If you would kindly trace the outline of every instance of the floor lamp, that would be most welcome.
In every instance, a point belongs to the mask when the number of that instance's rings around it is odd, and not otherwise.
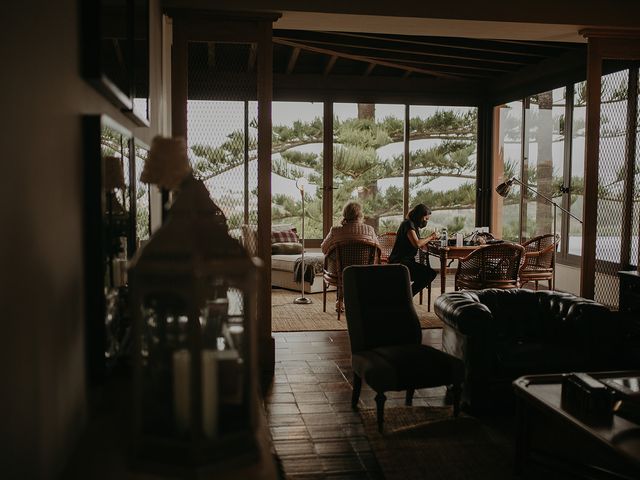
[[[530,190],[539,196],[543,198],[553,205],[554,209],[553,216],[553,228],[554,242],[557,234],[556,221],[557,214],[556,209],[563,211],[582,224],[582,220],[578,218],[569,211],[559,205],[550,198],[538,192],[537,190],[515,177],[512,177],[507,180],[496,187],[496,192],[502,197],[507,197],[513,184],[516,183]],[[552,282],[553,286],[552,289],[555,290],[555,275],[556,253],[556,247],[553,250],[553,266],[554,264]]]
[[[296,180],[296,187],[301,191],[302,211],[301,238],[302,244],[301,267],[301,297],[296,298],[293,303],[296,304],[311,304],[312,300],[306,297],[304,289],[305,285],[305,264],[304,260],[305,248],[305,201],[304,190],[308,183],[307,179],[305,177],[301,177]]]

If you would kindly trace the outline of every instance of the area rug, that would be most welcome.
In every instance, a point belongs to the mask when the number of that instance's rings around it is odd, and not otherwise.
[[[336,292],[327,292],[327,312],[323,312],[323,293],[309,294],[304,295],[311,299],[313,303],[306,305],[293,303],[294,299],[300,296],[300,292],[296,292],[284,289],[272,289],[272,332],[347,330],[346,319],[343,313],[339,322],[335,310]],[[420,306],[416,296],[415,304],[422,328],[442,328],[442,322],[432,311],[428,313],[426,304]]]
[[[375,409],[360,410],[369,442],[386,480],[408,480],[417,479],[440,480],[497,480],[513,478],[513,449],[510,442],[498,436],[475,418],[462,414],[457,418],[453,418],[450,407],[414,407],[385,408],[384,434],[378,433]]]

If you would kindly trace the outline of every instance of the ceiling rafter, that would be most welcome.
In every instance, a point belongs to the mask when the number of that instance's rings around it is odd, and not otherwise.
[[[286,70],[286,74],[289,75],[292,73],[294,69],[299,56],[301,51],[301,47],[294,47],[290,56]]]
[[[439,71],[399,64],[395,62],[378,60],[372,61],[366,56],[350,54],[312,46],[292,41],[279,37],[274,37],[273,42],[277,44],[286,45],[293,47],[298,47],[305,50],[328,55],[336,55],[343,58],[370,63],[374,63],[378,65],[399,69],[404,71],[408,70],[417,73],[453,80],[461,80],[460,76],[439,72]]]
[[[440,52],[435,52],[432,50],[418,49],[394,48],[389,46],[393,42],[385,42],[385,46],[379,46],[372,44],[368,44],[347,43],[335,41],[287,36],[279,36],[273,38],[281,38],[301,43],[323,45],[335,47],[389,52],[394,54],[451,58],[501,64],[509,64],[519,66],[530,64],[535,62],[537,57],[530,56],[526,59],[491,58],[474,56],[470,54],[465,55]]]
[[[323,76],[325,77],[329,75],[335,65],[336,62],[338,58],[336,55],[332,55],[327,62],[323,72]]]
[[[251,43],[253,44],[250,44],[247,66],[248,71],[251,72],[254,70],[256,62],[257,56],[257,46],[255,43]]]
[[[369,76],[372,72],[374,69],[376,65],[375,63],[369,63],[363,75],[365,76]]]
[[[582,48],[582,45],[574,45],[570,43],[534,42],[511,40],[481,39],[453,38],[428,37],[422,38],[410,36],[387,35],[344,32],[323,31],[317,33],[323,33],[331,35],[359,38],[383,41],[387,42],[391,41],[399,43],[428,46],[435,46],[456,49],[490,52],[511,55],[519,55],[537,57],[546,57],[547,53],[540,51],[533,51],[530,47],[535,47],[540,50],[549,49],[560,49],[565,50],[569,48]],[[515,44],[523,48],[514,51]]]

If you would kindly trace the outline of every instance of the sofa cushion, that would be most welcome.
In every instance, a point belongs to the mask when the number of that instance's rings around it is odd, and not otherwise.
[[[284,255],[301,254],[303,249],[302,244],[297,242],[279,242],[277,243],[272,243],[271,251],[272,255]]]
[[[278,243],[295,243],[299,242],[299,238],[295,229],[289,229],[291,230],[277,231],[272,230],[271,235],[271,244]]]

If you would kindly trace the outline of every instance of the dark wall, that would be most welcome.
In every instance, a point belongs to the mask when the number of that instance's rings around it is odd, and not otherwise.
[[[2,183],[0,242],[0,301],[2,316],[2,346],[0,350],[0,365],[2,418],[0,460],[3,478],[55,478],[73,450],[85,424],[88,413],[84,357],[84,295],[82,253],[83,169],[81,119],[84,114],[106,114],[148,140],[155,129],[139,129],[81,78],[79,65],[78,0],[60,0],[53,2],[27,0],[3,6],[3,25],[0,41],[0,92],[1,97],[0,132]],[[153,1],[157,24],[152,35],[159,35],[158,2]]]

